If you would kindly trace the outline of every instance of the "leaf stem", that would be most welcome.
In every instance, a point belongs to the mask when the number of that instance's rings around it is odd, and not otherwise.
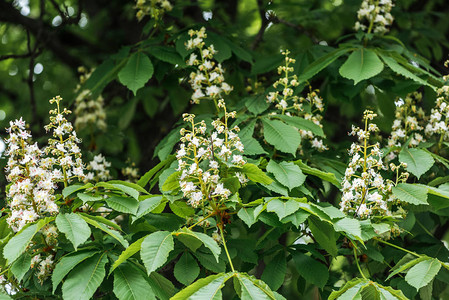
[[[235,272],[235,270],[231,259],[228,251],[224,235],[222,227],[222,224],[218,224],[220,225],[216,227],[218,227],[220,231],[223,244],[227,257],[231,267],[232,272]]]
[[[356,249],[357,248],[353,247],[354,257],[357,267],[360,273],[363,278],[363,279],[367,279],[363,272],[362,271],[360,266],[358,260]]]
[[[410,251],[394,244],[390,243],[380,239],[376,238],[373,238],[377,241],[390,246],[398,249],[413,255],[419,258],[420,257],[422,256],[412,251]]]

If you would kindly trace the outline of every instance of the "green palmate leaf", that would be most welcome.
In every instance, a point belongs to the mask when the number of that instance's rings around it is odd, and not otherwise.
[[[292,254],[295,265],[298,272],[306,281],[318,286],[318,287],[323,288],[327,281],[329,277],[329,273],[328,269],[325,265],[309,256],[303,253],[295,250]]]
[[[108,182],[121,190],[131,196],[138,200],[139,194],[139,192],[145,194],[150,194],[143,187],[138,184],[131,182],[119,180],[110,180]]]
[[[301,142],[301,137],[297,129],[280,121],[276,120],[271,120],[267,118],[263,118],[264,132],[264,137],[267,142],[275,147],[277,150],[295,155],[298,148]]]
[[[141,245],[145,237],[142,237],[133,243],[121,253],[117,260],[114,263],[111,268],[110,273],[116,268],[123,263],[129,258],[141,250]]]
[[[105,266],[108,260],[106,253],[102,253],[87,259],[75,267],[69,274],[62,287],[63,297],[68,300],[74,299],[75,300],[88,299],[92,298],[93,295],[102,282],[105,275]]]
[[[263,273],[261,277],[262,280],[267,283],[272,290],[278,290],[283,284],[287,269],[287,264],[285,255],[283,251],[281,251],[275,256],[273,258],[269,263],[267,263]]]
[[[137,91],[144,86],[147,81],[152,77],[154,70],[153,66],[150,59],[143,52],[137,52],[132,54],[128,61],[121,71],[117,74],[120,82],[131,90],[136,95]]]
[[[383,70],[384,66],[382,62],[376,54],[376,53],[368,49],[362,48],[355,51],[351,54],[343,65],[339,68],[340,75],[346,78],[354,80],[354,85],[363,80],[373,77],[378,74]]]
[[[53,271],[52,275],[53,293],[55,292],[59,284],[66,275],[76,266],[80,263],[98,253],[98,251],[80,251],[78,252],[73,252],[61,258],[60,260],[56,265]]]
[[[401,201],[412,204],[419,205],[428,205],[427,198],[427,189],[423,186],[411,184],[404,183],[400,183],[392,189],[394,195]]]
[[[299,228],[300,224],[304,223],[310,215],[311,214],[303,210],[299,210],[294,213],[282,219],[281,222],[285,223],[290,222],[298,228]]]
[[[267,171],[273,174],[278,182],[289,188],[290,190],[303,184],[306,178],[306,177],[302,172],[300,168],[292,162],[282,162],[278,164],[274,160],[270,160],[267,166]]]
[[[399,161],[402,162],[407,163],[407,170],[417,177],[418,179],[432,167],[434,163],[434,160],[431,154],[421,149],[411,148],[403,148],[399,154]]]
[[[184,66],[186,64],[185,63],[181,56],[177,53],[175,49],[171,47],[157,46],[153,46],[149,48],[148,47],[148,52],[155,57],[160,60],[174,65]]]
[[[362,236],[360,223],[358,220],[349,218],[350,217],[346,217],[337,221],[333,224],[334,226],[335,231],[348,233],[354,236],[355,237],[362,239],[361,234]]]
[[[170,297],[174,295],[177,290],[171,282],[167,279],[161,275],[155,272],[153,272],[147,279],[154,293],[157,297],[158,299],[162,300],[166,300],[170,299]]]
[[[321,221],[315,217],[309,217],[308,221],[309,227],[315,239],[320,245],[324,249],[330,254],[335,257],[338,253],[338,249],[336,243],[338,235],[335,232],[331,224]]]
[[[212,300],[215,296],[221,289],[229,278],[233,277],[235,273],[229,272],[231,273],[222,273],[214,275],[209,276],[198,280],[194,283],[179,292],[170,299],[173,300],[183,300],[187,299],[192,300],[203,300],[207,299]]]
[[[260,183],[265,184],[269,184],[273,182],[273,180],[269,177],[259,168],[255,165],[250,163],[246,163],[242,168],[242,173],[243,173],[247,176],[249,180]]]
[[[181,175],[181,171],[177,171],[168,176],[168,177],[165,181],[162,186],[162,191],[166,192],[174,190],[178,188],[179,188],[179,176]]]
[[[438,273],[441,267],[441,263],[436,259],[429,258],[420,262],[412,267],[410,269],[406,274],[405,279],[407,283],[414,287],[418,290],[423,287],[427,285]]]
[[[197,262],[190,253],[186,252],[185,251],[179,259],[174,268],[174,275],[177,280],[181,283],[187,286],[191,284],[198,276],[200,272],[200,269]]]
[[[360,278],[355,278],[348,282],[342,287],[337,291],[333,291],[330,295],[328,299],[328,300],[332,300],[339,299],[339,300],[346,299],[352,299],[350,300],[357,299],[357,298],[353,297],[358,293],[360,289],[368,280]]]
[[[3,249],[3,255],[7,260],[9,264],[13,263],[26,249],[29,244],[36,233],[48,223],[54,220],[54,217],[49,217],[39,220],[37,223],[29,225],[23,229],[13,237],[8,242]]]
[[[380,55],[382,59],[389,68],[396,73],[413,80],[423,85],[429,85],[427,82],[411,72],[403,66],[400,64],[393,58],[389,56],[382,52],[379,52]]]
[[[0,292],[0,300],[9,300],[14,299],[12,298],[8,295],[3,292]]]
[[[121,300],[135,300],[142,299],[143,296],[146,299],[156,299],[150,285],[146,279],[142,275],[142,274],[128,264],[123,264],[114,271],[114,286],[113,291],[117,298]]]
[[[67,239],[71,241],[76,251],[78,246],[86,241],[91,235],[91,231],[87,223],[83,219],[83,218],[78,215],[74,213],[70,213],[68,214],[59,214],[56,218],[56,223],[58,230],[66,235]]]
[[[163,265],[166,261],[170,252],[174,249],[174,243],[173,238],[170,232],[163,231],[159,231],[146,236],[141,245],[141,257],[147,270],[148,275]]]
[[[207,38],[205,41],[207,45],[212,44],[213,44],[217,52],[214,56],[214,57],[217,61],[221,63],[225,60],[229,59],[232,55],[231,49],[230,48],[228,44],[225,40],[221,35],[218,35],[213,32],[209,31],[207,34]]]
[[[172,202],[169,203],[170,209],[178,216],[182,218],[186,218],[193,215],[195,212],[195,210],[184,201],[176,201],[172,203]]]
[[[336,49],[329,53],[319,58],[312,63],[308,66],[306,68],[299,77],[298,80],[300,83],[305,81],[311,78],[316,74],[325,68],[333,62],[338,58],[344,54],[352,50],[351,48],[344,48],[342,49]]]
[[[215,258],[218,263],[219,261],[219,256],[221,252],[221,248],[218,245],[216,241],[206,234],[198,232],[195,232],[189,229],[184,227],[176,232],[175,235],[179,238],[183,236],[188,236],[196,239],[202,243],[206,247],[211,251]],[[188,245],[192,250],[193,251],[197,251],[195,250],[199,247],[197,243],[192,244],[194,245]]]
[[[109,235],[119,242],[123,247],[128,248],[129,244],[118,231],[113,230],[109,228],[103,224],[98,222],[94,219],[89,217],[84,216],[86,215],[81,215],[82,218],[89,224],[101,230]]]
[[[115,223],[110,220],[105,218],[101,216],[90,215],[85,213],[76,213],[84,218],[85,217],[89,219],[93,220],[106,225],[115,229],[119,231],[121,231],[121,227]]]
[[[272,117],[279,119],[280,119],[289,125],[293,126],[299,129],[307,131],[310,131],[315,135],[323,137],[325,136],[323,131],[321,127],[310,120],[305,119],[301,117],[284,115],[275,115]]]
[[[95,70],[89,77],[86,81],[83,87],[91,91],[94,99],[99,96],[108,83],[115,79],[118,72],[123,67],[126,62],[125,58],[115,65],[112,59],[107,59],[99,66]]]
[[[417,258],[416,257],[410,254],[405,255],[402,259],[390,270],[393,271],[387,278],[387,280],[394,276],[395,275],[408,269],[412,267],[420,262],[429,259],[425,256],[424,256]]]
[[[113,196],[106,199],[106,204],[107,202],[108,206],[117,211],[129,214],[131,214],[135,215],[139,206],[139,201],[135,199],[130,197]]]
[[[327,181],[339,188],[341,187],[340,183],[337,179],[337,178],[334,173],[325,172],[315,168],[310,167],[304,163],[300,160],[298,160],[294,162],[294,163],[299,166],[303,173],[315,176],[322,179]]]
[[[300,203],[296,201],[292,200],[283,201],[279,199],[272,199],[267,205],[267,211],[271,212],[275,212],[278,216],[280,220],[291,214],[295,213],[300,207]]]
[[[225,261],[220,259],[218,263],[217,262],[215,258],[212,254],[206,253],[200,251],[196,251],[194,254],[200,264],[208,270],[217,273],[225,272],[226,266]]]
[[[260,95],[251,96],[243,99],[244,102],[249,111],[255,115],[258,115],[263,112],[270,107],[270,103],[267,102],[264,94],[260,94]],[[244,129],[245,130],[250,130],[251,137],[254,131],[254,126],[256,122],[256,120],[252,120]],[[246,135],[244,131],[243,136],[245,136]],[[240,132],[239,135],[240,137]]]
[[[30,269],[31,265],[31,256],[27,254],[23,254],[25,255],[22,255],[13,263],[11,267],[11,271],[14,275],[18,282],[20,282],[25,274]]]
[[[238,211],[237,216],[249,227],[250,227],[257,221],[254,215],[254,212],[255,208],[251,208],[243,207]]]

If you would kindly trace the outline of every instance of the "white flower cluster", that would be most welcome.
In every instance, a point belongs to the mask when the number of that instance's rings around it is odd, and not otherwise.
[[[230,118],[235,118],[236,112],[226,112],[226,108],[223,100],[219,100],[218,106],[224,110],[224,123],[219,119],[212,122],[214,130],[210,136],[206,134],[206,123],[203,121],[195,123],[193,114],[183,114],[184,121],[191,123],[191,130],[183,128],[181,131],[181,144],[176,156],[178,160],[180,174],[179,183],[184,196],[188,198],[188,204],[195,208],[208,201],[214,201],[214,203],[224,202],[231,194],[230,190],[224,187],[223,182],[220,182],[220,165],[225,163],[228,167],[237,166],[241,167],[246,163],[241,154],[244,150],[243,145],[238,136],[239,128],[236,126],[232,128],[228,128],[228,122]],[[239,173],[235,173],[235,175],[243,185],[247,180],[243,174]]]
[[[349,151],[350,156],[352,157],[346,170],[344,178],[342,182],[342,196],[340,204],[340,210],[348,214],[352,214],[360,218],[367,218],[374,215],[387,216],[392,216],[392,206],[398,204],[398,199],[392,195],[392,187],[396,184],[389,180],[385,180],[379,171],[387,169],[382,160],[382,155],[379,144],[369,145],[369,139],[371,134],[379,130],[375,124],[370,122],[377,115],[370,111],[366,110],[363,118],[365,125],[364,129],[353,126],[352,130],[349,135],[357,136],[359,143],[353,143]],[[396,174],[397,179],[396,182],[401,181],[405,182],[408,177],[408,173],[402,173],[399,177],[399,168],[391,163],[390,167]],[[402,164],[401,166],[406,167]]]
[[[448,127],[449,119],[449,85],[445,85],[437,90],[437,97],[434,109],[433,107],[427,124],[424,131],[429,138],[433,136],[439,136],[442,141],[447,141],[449,137],[449,125]]]
[[[294,88],[299,85],[298,79],[296,75],[292,74],[294,72],[294,68],[290,65],[295,63],[296,60],[287,56],[291,53],[287,50],[282,52],[285,57],[285,65],[278,67],[278,74],[282,76],[272,86],[277,90],[274,92],[270,92],[267,96],[267,101],[270,103],[275,103],[276,108],[280,109],[283,114],[291,115],[290,110],[302,111],[302,106],[299,102],[299,96],[293,95],[294,91]]]
[[[11,211],[7,221],[8,225],[15,231],[19,231],[27,224],[36,221],[38,217],[58,213],[58,207],[55,203],[54,191],[56,187],[55,181],[60,180],[63,176],[59,170],[52,170],[52,158],[43,158],[43,151],[39,149],[37,143],[31,144],[31,135],[26,129],[25,122],[21,119],[10,123],[10,127],[6,130],[9,134],[9,138],[5,141],[8,147],[5,153],[9,158],[5,170],[7,175],[7,179],[11,184],[7,192],[8,205]]]
[[[193,103],[199,103],[201,99],[210,98],[216,100],[221,98],[223,92],[227,94],[232,91],[232,87],[224,81],[224,71],[220,63],[218,63],[213,59],[213,55],[217,52],[212,45],[205,47],[204,39],[207,38],[206,30],[203,26],[200,30],[189,30],[189,34],[191,38],[187,42],[185,47],[189,50],[198,50],[191,53],[187,65],[198,67],[196,72],[191,72],[189,82],[194,92],[191,98]]]
[[[285,57],[285,66],[278,66],[278,74],[283,76],[272,85],[277,90],[274,92],[269,92],[267,96],[267,102],[275,104],[275,107],[282,111],[280,113],[290,116],[298,115],[306,119],[311,121],[317,125],[323,127],[321,123],[322,117],[321,113],[324,111],[323,99],[318,94],[320,90],[313,90],[310,86],[310,90],[306,97],[300,97],[294,94],[294,88],[299,85],[298,79],[296,75],[291,75],[294,71],[294,67],[290,66],[296,62],[296,60],[288,56],[290,52],[288,50],[281,52]],[[299,131],[303,139],[307,139],[310,140],[311,146],[319,151],[323,151],[328,149],[321,139],[317,138],[311,131],[301,129]]]
[[[121,172],[124,177],[126,177],[127,181],[131,182],[135,182],[134,183],[138,181],[140,177],[139,172],[139,168],[137,168],[134,162],[130,162],[129,159],[127,163],[129,165],[121,169]]]
[[[48,225],[42,228],[41,232],[45,240],[46,247],[45,251],[33,256],[31,260],[31,268],[33,269],[35,268],[39,271],[34,274],[38,277],[39,282],[42,284],[51,274],[53,270],[55,265],[54,258],[53,254],[49,253],[49,250],[57,246],[58,242],[57,238],[58,236],[58,232],[56,226],[52,225]]]
[[[65,186],[74,178],[78,178],[78,180],[83,181],[85,176],[84,173],[84,167],[81,156],[81,151],[78,145],[81,141],[77,136],[72,124],[64,117],[72,112],[64,108],[63,112],[60,109],[60,102],[63,99],[59,96],[57,96],[49,101],[52,103],[56,103],[56,109],[50,111],[50,123],[45,126],[46,132],[52,130],[54,138],[48,140],[49,145],[46,147],[45,152],[53,155],[54,159],[48,158],[52,160],[53,164],[61,167],[63,175],[63,180]]]
[[[159,20],[162,18],[165,13],[171,11],[173,8],[172,4],[167,0],[137,0],[137,2],[135,8],[139,10],[136,14],[138,21],[141,21],[146,15],[150,15],[153,19]]]
[[[91,181],[93,180],[97,182],[100,181],[106,181],[111,179],[112,178],[110,174],[109,168],[111,167],[111,163],[107,161],[105,157],[100,153],[100,154],[94,156],[92,160],[87,164],[86,169],[88,171],[85,177],[85,182]]]
[[[388,140],[388,147],[400,147],[410,139],[408,146],[411,147],[415,147],[425,140],[422,134],[421,135],[423,128],[422,123],[425,117],[425,113],[421,108],[417,108],[417,104],[422,100],[422,93],[417,92],[406,95],[405,99],[400,98],[395,101],[396,108],[395,113],[395,119],[393,122],[391,134]],[[397,156],[397,151],[391,151],[387,157],[389,161],[393,159]]]
[[[393,22],[394,19],[390,12],[394,5],[391,0],[363,0],[360,8],[357,13],[358,21],[356,22],[354,27],[356,31],[360,30],[364,31],[368,33],[378,33],[382,34],[388,32],[387,26],[390,26]]]

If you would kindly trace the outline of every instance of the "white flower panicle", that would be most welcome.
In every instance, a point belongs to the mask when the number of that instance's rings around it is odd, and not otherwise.
[[[121,172],[123,176],[127,178],[127,181],[136,183],[139,179],[140,178],[139,171],[140,173],[139,168],[136,167],[135,163],[128,160],[127,164],[129,165],[121,169]]]
[[[65,187],[72,179],[76,178],[80,181],[84,181],[84,167],[81,156],[81,151],[78,145],[81,141],[77,136],[72,124],[64,117],[72,112],[65,108],[61,111],[60,106],[60,102],[63,99],[59,96],[57,96],[49,101],[51,104],[56,103],[56,109],[50,111],[50,123],[45,126],[46,131],[52,131],[53,137],[48,140],[49,145],[45,148],[45,152],[54,156],[52,160],[53,164],[60,167],[62,172],[64,185]]]
[[[321,122],[323,118],[321,114],[324,110],[323,100],[319,95],[319,90],[313,90],[309,86],[309,91],[306,97],[301,97],[294,94],[294,90],[299,84],[297,75],[294,75],[294,67],[290,65],[295,64],[296,60],[288,56],[290,52],[288,50],[281,52],[285,57],[285,65],[278,67],[278,74],[282,76],[273,85],[276,91],[267,93],[267,102],[275,104],[275,107],[279,109],[283,115],[294,116],[302,116],[303,118],[311,121],[322,128]],[[321,139],[316,137],[311,131],[301,129],[299,131],[303,139],[306,139],[310,141],[311,147],[319,151],[323,151],[328,149]]]
[[[437,136],[440,138],[440,142],[449,140],[449,125],[448,127],[449,119],[449,85],[445,85],[437,89],[437,96],[434,108],[432,108],[430,116],[427,124],[425,127],[424,131],[427,137]],[[444,76],[443,79],[447,82],[449,76]]]
[[[8,225],[15,231],[20,231],[26,224],[34,222],[41,217],[56,214],[58,211],[58,207],[55,202],[54,190],[58,186],[54,183],[62,178],[62,174],[57,170],[52,170],[52,163],[51,159],[43,158],[43,151],[40,150],[37,143],[31,144],[31,135],[26,129],[25,123],[22,118],[13,122],[10,122],[10,126],[7,130],[9,137],[6,141],[7,147],[5,155],[9,156],[6,168],[7,180],[11,183],[6,195],[10,210],[10,214],[7,219]]]
[[[138,21],[141,21],[147,14],[152,18],[156,19],[157,21],[161,19],[165,13],[171,11],[173,7],[169,0],[137,0],[136,7],[134,8],[138,10],[136,14]]]
[[[421,107],[417,108],[418,103],[422,101],[422,93],[417,92],[406,95],[405,99],[400,98],[395,101],[396,108],[395,113],[395,119],[392,126],[391,135],[388,140],[388,147],[400,147],[410,139],[408,146],[411,147],[415,147],[425,140],[422,134],[423,127],[422,124],[425,118],[425,114]],[[397,157],[398,151],[392,151],[387,155],[388,161]]]
[[[368,33],[377,33],[381,34],[385,33],[389,31],[388,27],[392,24],[394,19],[391,14],[391,10],[394,5],[392,0],[363,0],[360,8],[357,13],[358,20],[355,24],[354,29],[357,30],[361,30]]]
[[[88,172],[87,171],[84,182],[92,181],[92,180],[97,182],[100,181],[106,181],[112,179],[112,177],[108,168],[112,167],[111,166],[111,163],[107,161],[105,157],[100,153],[100,154],[95,155],[92,160],[87,164],[86,169]]]
[[[198,103],[203,99],[214,99],[215,102],[222,97],[222,94],[229,94],[233,89],[229,84],[225,82],[224,75],[224,71],[220,63],[216,62],[213,57],[216,51],[213,45],[206,47],[204,41],[207,37],[206,31],[204,27],[199,30],[189,30],[190,39],[186,43],[186,48],[189,50],[195,50],[190,56],[187,62],[188,65],[197,67],[196,72],[191,72],[189,82],[194,92],[192,95],[191,99],[193,103]]]
[[[369,136],[379,130],[375,124],[370,122],[376,115],[372,111],[366,110],[363,118],[365,125],[364,129],[353,126],[352,130],[349,135],[357,136],[359,143],[353,143],[349,151],[351,159],[346,170],[342,183],[342,196],[340,204],[341,211],[358,217],[364,219],[373,216],[393,216],[392,208],[398,206],[399,200],[392,193],[392,188],[399,182],[405,182],[408,177],[408,173],[403,173],[399,174],[399,167],[407,167],[402,163],[400,166],[390,165],[391,170],[396,173],[396,182],[384,178],[379,171],[387,169],[382,160],[382,154],[379,143],[369,145]]]
[[[176,155],[179,165],[178,169],[181,173],[179,180],[181,190],[186,198],[188,198],[188,204],[195,208],[198,207],[206,201],[223,202],[231,195],[231,191],[224,186],[220,179],[220,165],[235,166],[242,167],[246,162],[242,155],[244,148],[238,136],[239,128],[236,126],[230,129],[228,123],[230,118],[235,118],[236,112],[227,112],[224,101],[220,100],[217,106],[224,110],[224,122],[219,119],[212,122],[214,129],[211,135],[206,134],[206,125],[205,121],[195,123],[193,114],[183,114],[184,121],[188,122],[191,126],[191,130],[185,129],[181,129],[181,143]],[[239,173],[235,173],[235,175],[243,185],[247,180],[243,174]]]

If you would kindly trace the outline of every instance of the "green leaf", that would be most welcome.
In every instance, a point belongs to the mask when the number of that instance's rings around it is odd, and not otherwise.
[[[241,129],[239,133],[239,136],[243,145],[244,145],[244,153],[247,155],[252,155],[265,154],[267,153],[262,147],[258,141],[253,137],[254,130],[255,128],[256,120],[252,120],[252,121],[248,123],[248,125]],[[267,102],[263,98],[264,103]]]
[[[237,276],[241,289],[241,300],[258,300],[267,299],[265,300],[275,299],[274,295],[270,289],[266,286],[259,283],[262,281],[258,280],[258,281],[248,278],[250,277],[239,273]],[[255,285],[256,281],[259,284]]]
[[[335,257],[338,253],[338,249],[336,243],[338,235],[335,232],[331,225],[323,221],[318,220],[316,217],[309,217],[308,221],[309,227],[315,239],[320,245],[324,249],[330,254]]]
[[[205,278],[200,279],[195,282],[179,292],[169,300],[183,300],[187,299],[192,300],[203,300],[208,299],[212,300],[214,297],[224,285],[226,281],[234,275],[234,273],[222,273],[214,275],[211,275]]]
[[[267,142],[275,147],[277,150],[295,155],[298,148],[301,142],[301,137],[297,129],[280,121],[276,120],[271,120],[267,118],[263,118],[262,120],[264,127],[264,137]]]
[[[293,188],[301,186],[305,182],[306,176],[302,172],[300,168],[292,162],[286,162],[284,161],[278,164],[274,160],[270,160],[267,166],[267,171],[273,174],[278,182],[292,190]]]
[[[311,131],[314,135],[322,137],[325,137],[324,133],[321,127],[310,120],[305,119],[301,117],[284,115],[274,115],[271,117],[279,119],[283,121],[289,125],[293,126],[299,129],[307,131]]]
[[[154,197],[150,197],[144,200],[139,202],[139,205],[136,214],[136,219],[140,218],[145,215],[149,213],[159,206],[162,201],[163,197],[160,195]]]
[[[320,57],[314,61],[314,62],[307,66],[300,76],[298,78],[298,82],[303,82],[308,80],[325,68],[333,62],[338,58],[344,54],[352,50],[351,48],[344,48],[342,49],[336,49]]]
[[[126,59],[120,60],[120,62],[115,65],[112,59],[106,59],[101,65],[96,68],[86,81],[84,85],[82,90],[86,89],[90,90],[92,94],[92,98],[95,99],[99,96],[108,83],[115,79],[118,72],[123,67],[126,62]]]
[[[254,216],[254,212],[255,208],[251,208],[243,207],[238,211],[237,216],[249,227],[250,227],[256,222],[256,218]]]
[[[29,225],[30,226],[25,227],[19,232],[9,240],[9,241],[5,246],[3,250],[3,256],[8,260],[8,264],[12,263],[25,251],[35,234],[43,227],[50,222],[54,220],[54,217],[49,217],[39,220],[37,223]]]
[[[293,222],[291,223],[297,227],[295,228],[299,228],[300,224],[304,223],[310,215],[311,214],[303,210],[299,210],[294,213],[290,215],[287,216],[281,220],[282,223]]]
[[[379,52],[380,55],[382,59],[389,68],[396,73],[413,80],[420,84],[425,85],[429,85],[426,81],[422,79],[408,70],[400,64],[393,58],[381,52]]]
[[[143,277],[141,273],[135,270],[134,268],[127,264],[123,264],[114,271],[114,283],[113,291],[119,300],[137,300],[142,299],[143,296],[146,299],[156,299],[150,285],[147,280]]]
[[[153,66],[150,59],[146,55],[139,51],[131,55],[128,61],[121,71],[117,74],[120,82],[131,90],[136,95],[137,91],[144,86],[147,81],[152,77],[154,70]]]
[[[376,53],[368,49],[362,48],[355,51],[351,54],[343,65],[339,68],[340,75],[346,78],[354,80],[354,85],[363,80],[373,77],[378,74],[383,70],[384,66],[382,62],[376,54]]]
[[[69,300],[74,299],[72,300],[90,299],[102,282],[105,275],[105,266],[108,260],[105,252],[94,256],[77,265],[69,274],[62,287],[63,298]]]
[[[425,187],[417,185],[404,183],[400,183],[392,189],[393,195],[397,197],[400,201],[412,204],[419,205],[421,204],[426,205],[428,204],[427,199],[427,190]]]
[[[123,263],[129,258],[141,250],[141,245],[143,241],[146,237],[142,237],[133,243],[121,253],[117,260],[114,263],[111,268],[110,273],[116,268]]]
[[[221,249],[215,240],[206,234],[198,232],[193,232],[196,237],[201,240],[205,247],[206,247],[211,251],[215,258],[218,264],[219,260],[219,256],[221,252]]]
[[[184,201],[176,201],[172,203],[172,202],[169,203],[170,209],[178,216],[182,218],[187,218],[195,213],[195,210]]]
[[[86,213],[76,213],[79,215],[83,217],[85,217],[98,222],[101,223],[102,223],[119,231],[121,231],[121,227],[115,223],[110,220],[98,215],[90,215]]]
[[[56,265],[53,271],[52,276],[53,289],[53,293],[55,292],[59,284],[66,275],[76,266],[83,261],[89,258],[98,253],[98,251],[80,251],[78,252],[73,252],[61,258],[59,262]]]
[[[84,202],[82,203],[90,202],[94,202],[104,200],[104,198],[102,196],[98,195],[92,195],[85,193],[77,193],[77,197],[81,200]]]
[[[111,180],[107,182],[107,183],[111,184],[118,188],[129,195],[138,200],[139,196],[139,192],[140,192],[144,194],[150,194],[143,187],[138,184],[131,182],[119,180]]]
[[[154,167],[148,171],[138,180],[137,184],[143,188],[144,188],[157,172],[158,172],[163,168],[168,165],[169,165],[174,161],[175,157],[174,155],[173,155],[164,160],[159,163]]]
[[[338,188],[342,187],[341,186],[334,173],[325,172],[315,168],[313,168],[307,165],[300,160],[294,161],[294,163],[299,166],[303,173],[315,176],[319,178],[327,181],[331,183]]]
[[[82,218],[89,224],[101,230],[109,235],[119,242],[124,248],[128,248],[129,244],[118,231],[113,230],[109,228],[103,224],[98,222],[94,219],[84,216],[86,215],[81,215]]]
[[[106,198],[106,202],[110,208],[114,209],[116,211],[124,213],[136,215],[139,205],[139,201],[133,198],[129,197],[116,196],[112,196],[108,198]]]
[[[272,258],[270,262],[267,263],[263,273],[261,277],[262,280],[267,283],[272,290],[278,290],[282,286],[287,270],[287,264],[285,255],[283,251],[280,251],[277,255]]]
[[[166,192],[174,190],[178,188],[179,188],[179,179],[181,172],[179,171],[177,171],[168,176],[168,177],[165,181],[162,186],[162,191]]]
[[[395,275],[408,269],[412,267],[420,262],[428,259],[428,258],[424,256],[417,258],[411,254],[407,254],[391,269],[392,273],[387,277],[387,280],[394,276]]]
[[[264,173],[260,168],[255,165],[250,163],[246,163],[242,168],[242,172],[247,176],[249,180],[260,183],[265,184],[269,184],[273,182],[273,180]]]
[[[93,186],[91,183],[88,183],[84,185],[78,184],[70,185],[63,189],[62,194],[64,198],[66,198],[72,194],[77,191],[83,190]]]
[[[86,241],[91,235],[91,231],[89,227],[82,217],[74,213],[70,213],[68,214],[59,214],[56,218],[56,223],[58,230],[65,234],[67,238],[71,241],[76,251],[78,246]]]
[[[295,213],[300,207],[300,206],[299,202],[292,200],[283,201],[279,199],[274,199],[267,203],[267,211],[276,213],[280,220],[291,214]]]
[[[330,295],[328,299],[329,300],[333,300],[337,299],[342,300],[348,299],[349,300],[353,300],[358,299],[354,297],[357,293],[358,293],[360,289],[367,281],[366,279],[359,278],[355,278],[345,283],[346,284],[337,291],[333,291]],[[359,299],[361,300],[361,298],[358,298]]]
[[[154,293],[161,300],[167,300],[172,296],[174,295],[177,290],[171,282],[167,279],[161,275],[155,272],[153,272],[147,279]]]
[[[399,154],[399,161],[402,162],[407,163],[407,167],[406,169],[418,178],[429,170],[434,164],[434,160],[432,156],[427,152],[421,149],[414,148],[410,148],[404,147]]]
[[[184,252],[176,264],[174,268],[174,275],[177,280],[181,283],[187,286],[191,284],[198,276],[200,272],[200,269],[197,262],[190,253]]]
[[[141,245],[141,257],[147,270],[148,275],[152,272],[156,270],[163,265],[166,261],[170,252],[174,249],[174,243],[173,238],[170,232],[163,231],[159,231],[146,236]]]
[[[12,265],[11,267],[11,271],[14,275],[18,282],[20,282],[31,266],[31,256],[25,253],[26,254],[21,255]]]
[[[205,268],[215,273],[225,272],[226,266],[225,261],[220,259],[218,263],[217,262],[215,258],[212,254],[201,252],[203,251],[196,251],[194,254],[200,264]]]
[[[307,255],[304,254],[304,253],[297,251],[292,252],[293,259],[295,263],[296,269],[301,276],[307,281],[321,288],[323,288],[328,280],[329,276],[329,272],[326,266],[318,261]]]
[[[160,60],[174,65],[185,66],[185,63],[182,57],[177,53],[175,49],[171,47],[157,46],[152,46],[148,48],[148,52],[155,57]]]
[[[230,48],[228,44],[221,36],[211,31],[207,32],[207,37],[205,41],[207,46],[208,45],[213,44],[217,52],[214,56],[215,59],[220,63],[221,63],[225,60],[229,59],[232,55],[231,49]]]
[[[406,274],[405,279],[407,283],[414,287],[418,290],[423,287],[427,285],[438,273],[441,267],[441,263],[436,259],[432,259],[430,258],[420,262],[412,267]]]
[[[337,221],[333,224],[335,229],[335,231],[348,233],[352,235],[361,239],[362,239],[361,234],[362,236],[360,223],[358,220],[347,217],[344,218]]]

